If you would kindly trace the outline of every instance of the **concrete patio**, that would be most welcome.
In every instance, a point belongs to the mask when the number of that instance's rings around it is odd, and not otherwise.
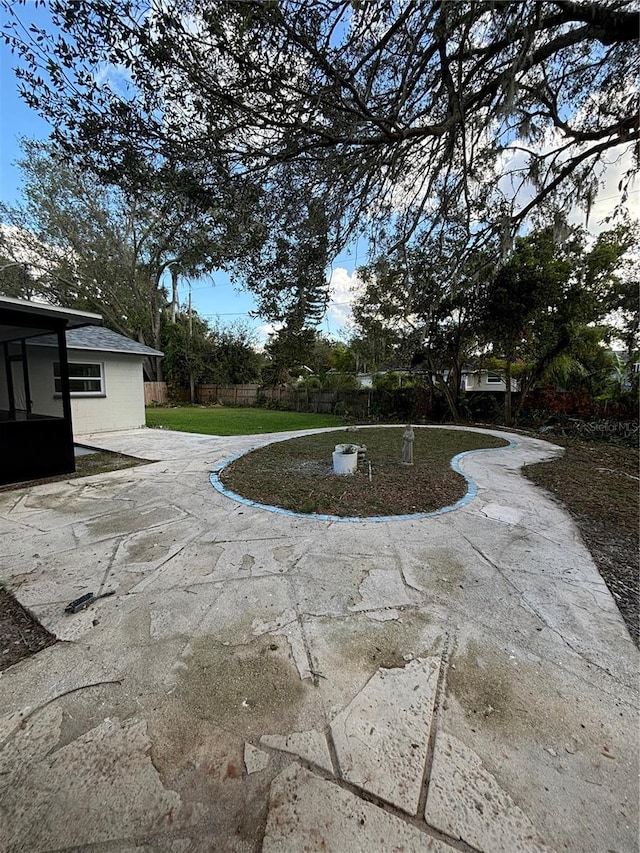
[[[519,473],[521,466],[561,452],[550,443],[512,434],[516,447],[467,456],[462,466],[478,485],[478,497],[459,510],[423,520],[349,524],[279,515],[237,503],[212,489],[208,473],[232,453],[295,434],[225,438],[143,430],[84,437],[85,443],[156,460],[142,467],[0,494],[0,580],[62,641],[0,674],[0,850],[30,853],[73,850],[178,853],[273,851],[435,851],[622,853],[638,850],[638,652],[570,517]],[[73,617],[64,613],[64,605],[86,592],[116,591]]]

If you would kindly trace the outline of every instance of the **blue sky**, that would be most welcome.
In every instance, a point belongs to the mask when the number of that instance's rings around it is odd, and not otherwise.
[[[23,102],[18,93],[18,85],[13,69],[17,59],[4,44],[0,41],[0,201],[14,205],[21,201],[21,175],[16,163],[21,155],[20,138],[45,139],[49,134],[50,126]],[[224,271],[213,271],[210,276],[191,283],[193,305],[200,314],[213,324],[218,321],[224,325],[241,320],[255,329],[259,343],[263,343],[270,327],[263,318],[249,316],[256,309],[252,295],[233,286]],[[355,264],[365,263],[365,252],[355,247],[335,260],[330,271],[335,292],[333,301],[320,327],[323,334],[344,338],[348,333],[344,325],[347,316],[351,282]],[[47,9],[36,9],[31,2],[19,12],[22,21],[27,25],[32,22],[43,24],[48,20]],[[185,280],[180,287],[180,300],[187,304],[189,285]]]

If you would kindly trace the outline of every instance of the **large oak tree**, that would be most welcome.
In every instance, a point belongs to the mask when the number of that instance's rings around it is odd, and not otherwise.
[[[622,200],[637,160],[638,138],[636,77],[638,16],[632,0],[516,2],[451,2],[447,0],[169,0],[87,0],[79,4],[48,0],[55,29],[25,31],[20,25],[26,0],[3,0],[3,7],[16,16],[5,29],[7,41],[20,56],[24,98],[54,125],[57,142],[98,169],[105,178],[135,187],[158,175],[179,194],[195,195],[203,202],[232,197],[238,220],[236,255],[244,253],[243,276],[255,287],[272,316],[287,314],[293,303],[317,305],[323,300],[317,276],[308,276],[304,295],[290,291],[282,304],[267,297],[288,287],[278,275],[284,248],[297,253],[296,228],[306,234],[299,267],[307,254],[331,255],[364,230],[375,246],[403,244],[419,231],[438,233],[454,221],[465,225],[470,246],[509,246],[521,225],[539,214],[592,204],[606,163],[625,156],[628,169],[619,186]]]
[[[22,204],[11,206],[0,203],[0,293],[27,298],[37,296],[55,304],[99,312],[113,330],[161,350],[161,317],[169,298],[165,284],[168,273],[195,275],[215,263],[227,225],[183,198],[176,200],[161,189],[135,193],[101,183],[93,173],[84,171],[45,144],[23,141],[24,156],[20,163],[24,179]],[[160,360],[150,360],[146,366],[148,375],[160,379]]]

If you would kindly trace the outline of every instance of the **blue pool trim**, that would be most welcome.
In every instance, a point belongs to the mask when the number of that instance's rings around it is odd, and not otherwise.
[[[517,443],[510,439],[506,446],[497,448],[483,448],[461,452],[453,457],[450,464],[452,469],[463,476],[467,483],[467,493],[458,501],[454,504],[428,513],[420,513],[385,516],[353,517],[346,517],[312,513],[301,513],[270,505],[266,505],[246,498],[228,489],[222,484],[219,475],[227,466],[240,457],[249,453],[258,448],[252,447],[236,453],[219,463],[210,473],[210,483],[219,493],[232,500],[244,505],[295,518],[310,519],[321,521],[358,523],[371,523],[397,521],[411,521],[434,517],[459,509],[471,502],[477,496],[477,484],[460,466],[461,460],[468,455],[498,450],[507,450],[515,447]]]

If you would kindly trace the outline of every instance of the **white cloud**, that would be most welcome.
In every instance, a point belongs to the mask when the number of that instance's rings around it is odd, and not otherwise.
[[[254,331],[256,338],[255,349],[260,352],[264,350],[264,347],[270,335],[278,331],[282,328],[282,324],[265,323],[256,327]]]
[[[599,191],[590,211],[588,229],[592,234],[597,235],[602,231],[613,226],[603,220],[612,215],[615,209],[622,201],[622,192],[618,189],[620,182],[628,171],[633,168],[633,152],[628,149],[621,156],[607,163],[605,170],[599,184]],[[630,192],[626,205],[633,218],[640,216],[639,189],[637,182],[632,182],[629,188]],[[572,212],[569,221],[574,224],[586,225],[586,211],[575,208]]]
[[[125,95],[132,83],[132,78],[130,73],[126,66],[105,62],[99,65],[93,73],[93,79],[97,86],[101,88],[108,88],[116,94]]]
[[[342,330],[349,328],[353,322],[351,306],[355,300],[360,281],[356,270],[351,274],[345,267],[337,267],[331,270],[330,281],[331,298],[327,310],[327,314],[330,320]]]
[[[596,235],[610,227],[604,220],[613,214],[615,208],[622,203],[622,193],[618,188],[620,181],[634,167],[632,147],[621,145],[611,149],[594,167],[593,171],[597,178],[597,195],[591,207],[588,222],[584,205],[575,205],[568,214],[569,224],[584,226],[591,234]],[[515,210],[521,210],[534,198],[535,190],[531,182],[523,178],[527,170],[527,146],[519,139],[503,150],[496,163],[495,170],[498,193],[514,202]],[[532,144],[529,149],[532,153],[548,156],[561,148],[565,140],[558,129],[547,129],[544,138],[539,145]],[[636,217],[640,215],[638,200],[638,187],[631,184],[626,206],[632,216]],[[557,157],[557,164],[562,165],[575,151],[566,151]]]

